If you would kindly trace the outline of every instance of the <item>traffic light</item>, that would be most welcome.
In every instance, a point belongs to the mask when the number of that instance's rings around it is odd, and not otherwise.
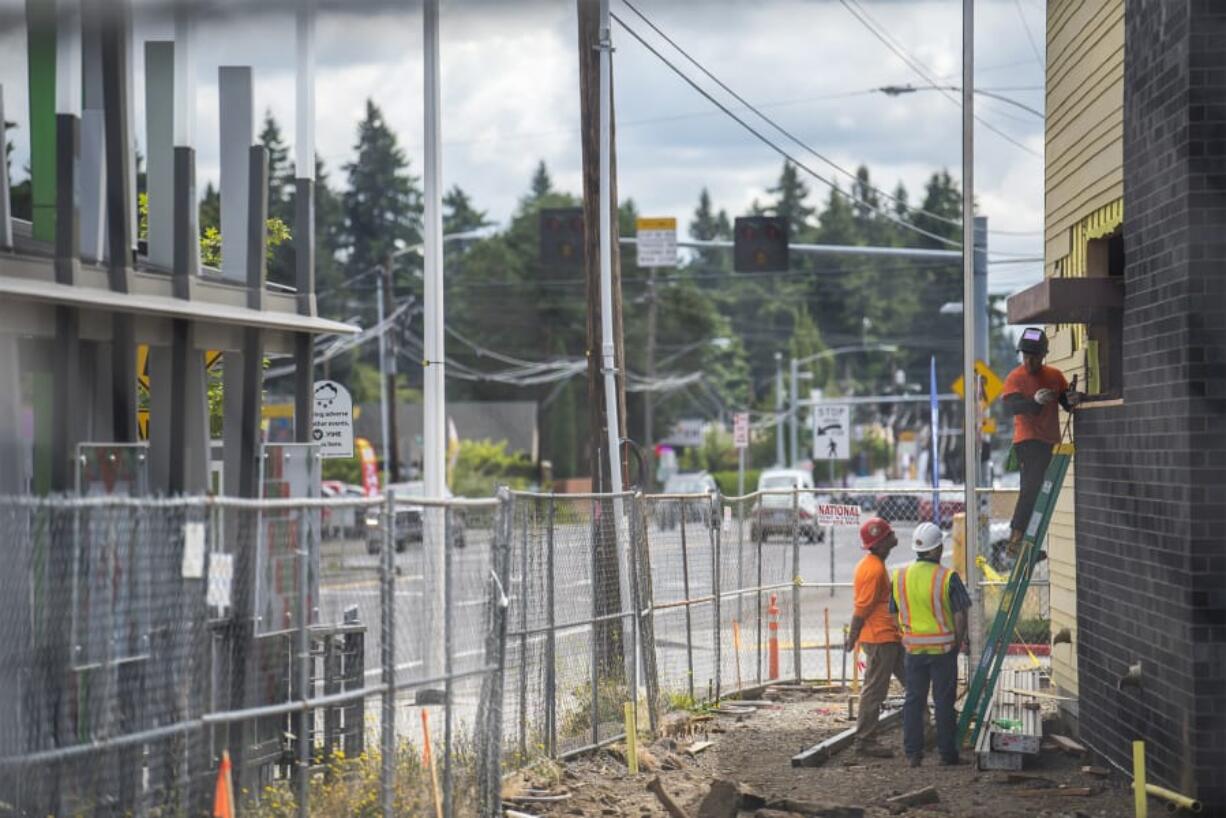
[[[543,268],[572,273],[577,273],[583,269],[584,216],[582,208],[554,208],[539,210],[540,261]]]
[[[789,264],[788,227],[786,218],[766,216],[750,216],[735,218],[734,243],[734,271],[739,272],[787,272]]]

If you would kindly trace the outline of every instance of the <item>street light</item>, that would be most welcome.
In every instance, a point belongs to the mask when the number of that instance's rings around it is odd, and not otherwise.
[[[908,84],[904,86],[885,86],[873,90],[895,97],[920,91],[933,90],[962,92],[962,87],[953,85],[945,86],[932,85],[916,87]],[[1045,120],[1044,113],[1008,97],[978,88],[974,88],[973,93],[994,99],[1018,108],[1037,117],[1041,120]]]
[[[836,357],[840,355],[859,352],[880,352],[893,353],[898,351],[898,346],[893,344],[866,343],[824,350],[809,356],[791,361],[790,394],[790,462],[794,467],[799,460],[799,410],[798,381],[800,377],[799,369],[801,365],[828,358]]]

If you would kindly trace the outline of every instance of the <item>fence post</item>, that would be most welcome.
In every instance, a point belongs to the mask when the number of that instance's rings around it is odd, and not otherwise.
[[[836,589],[834,585],[836,573],[835,564],[835,535],[836,527],[832,525],[828,529],[829,545],[829,558],[830,580],[831,586],[829,591],[831,598],[835,596]]]
[[[713,546],[713,558],[712,581],[714,604],[714,626],[715,684],[715,703],[719,702],[721,695],[722,653],[722,641],[721,637],[722,627],[721,570],[721,541],[719,529],[708,527],[710,540]]]
[[[395,540],[395,502],[394,491],[388,490],[385,495],[383,512],[385,521],[380,564],[381,610],[381,655],[383,691],[381,720],[382,724],[380,792],[381,809],[384,818],[390,818],[393,814],[393,800],[395,760],[395,660],[394,656],[395,620],[394,556]]]
[[[638,551],[637,544],[639,508],[638,499],[640,495],[637,492],[630,497],[630,525],[627,537],[629,554],[630,587],[631,591],[629,599],[624,600],[622,604],[624,614],[628,606],[630,612],[629,627],[630,672],[627,685],[630,700],[634,708],[635,724],[637,724],[637,708],[641,665],[639,652],[641,635],[639,631],[638,602],[639,591],[638,584]],[[624,623],[623,630],[627,629]]]
[[[510,586],[509,578],[510,544],[512,527],[510,494],[504,486],[498,490],[498,507],[496,511],[492,573],[493,579],[490,596],[490,621],[485,643],[486,665],[495,669],[483,678],[478,710],[477,723],[478,737],[477,778],[478,814],[483,818],[498,818],[502,815],[501,792],[501,757],[503,737],[503,704],[508,610],[509,602],[506,591]]]
[[[551,491],[548,502],[546,557],[547,566],[546,585],[546,606],[547,628],[545,692],[546,706],[547,754],[551,758],[557,758],[556,687],[555,580],[555,534],[556,504],[555,495]]]
[[[309,557],[310,553],[308,516],[311,512],[305,506],[299,508],[298,532],[298,565],[297,648],[298,694],[303,702],[310,698],[310,646],[308,630],[309,618],[308,600],[309,592]],[[297,815],[301,818],[309,816],[309,785],[311,758],[311,730],[312,712],[304,706],[297,718],[298,766],[296,784]]]
[[[793,660],[796,683],[800,684],[802,680],[801,631],[801,602],[800,598],[802,586],[800,571],[800,529],[799,506],[799,487],[793,486],[793,592],[792,597],[793,617]]]
[[[694,681],[693,639],[692,623],[691,592],[690,584],[687,533],[684,509],[680,515],[681,551],[683,576],[684,608],[686,636],[687,669],[688,679],[688,692],[692,704],[696,704]]]
[[[639,504],[638,548],[637,561],[638,568],[637,599],[642,649],[641,653],[646,689],[649,725],[652,735],[656,734],[658,727],[660,694],[654,632],[654,587],[651,571],[650,546],[646,498],[639,492],[636,500]]]
[[[443,792],[444,814],[445,818],[452,818],[454,808],[452,759],[453,707],[453,633],[454,605],[452,559],[452,508],[445,504],[443,508],[444,568],[444,741],[444,773]]]
[[[599,596],[597,542],[600,535],[599,526],[591,526],[592,535],[590,539],[590,573],[592,590],[591,609],[591,637],[589,641],[590,657],[590,712],[592,743],[593,748],[599,744],[598,690],[598,626],[599,610],[597,601]],[[603,508],[597,500],[592,500],[592,509]]]
[[[519,748],[522,760],[527,754],[527,706],[526,689],[527,685],[528,641],[527,637],[528,619],[528,569],[529,565],[528,544],[528,529],[527,508],[522,511],[520,546],[520,561],[519,570],[520,578],[517,599],[519,607],[519,670],[518,679],[519,693],[518,710],[519,732]],[[516,503],[512,497],[511,514],[513,519]]]
[[[755,539],[756,551],[756,588],[755,599],[756,607],[757,655],[757,680],[760,684],[763,680],[762,661],[763,612],[762,606],[763,570],[763,542],[764,536],[762,523],[757,524],[757,535]],[[751,535],[754,533],[751,526]],[[755,502],[761,502],[760,498]]]

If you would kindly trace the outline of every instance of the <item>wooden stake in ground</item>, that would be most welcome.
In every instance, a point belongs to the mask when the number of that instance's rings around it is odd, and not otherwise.
[[[680,806],[665,790],[659,777],[657,777],[647,784],[646,789],[655,795],[672,818],[689,818],[688,814]]]
[[[430,778],[431,788],[436,818],[442,818],[443,814],[440,790],[436,768],[432,754],[428,716],[428,712],[424,707],[421,711],[421,716],[423,735],[423,764]]]
[[[828,686],[832,683],[831,650],[831,645],[829,615],[829,609],[827,606],[824,610],[825,651],[826,665],[826,682]]]
[[[637,775],[639,770],[638,759],[636,715],[635,706],[632,702],[625,702],[624,707],[624,714],[626,738],[626,758],[629,775]]]
[[[732,624],[733,634],[734,650],[736,661],[736,675],[737,691],[743,690],[741,668],[741,636],[739,622],[734,620]]]

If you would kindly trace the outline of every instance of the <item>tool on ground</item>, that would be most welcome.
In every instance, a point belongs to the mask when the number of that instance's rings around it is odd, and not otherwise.
[[[769,635],[768,644],[769,666],[768,679],[773,680],[779,679],[779,655],[778,632],[780,611],[777,604],[777,595],[772,593],[769,598],[768,615],[768,627]]]
[[[422,708],[421,713],[423,736],[423,764],[430,778],[434,809],[436,818],[442,818],[443,814],[441,795],[436,767],[434,762],[431,744],[428,714],[428,710]]]
[[[969,686],[965,702],[958,723],[959,744],[965,744],[969,733],[971,747],[977,746],[979,735],[985,724],[996,684],[1036,566],[1046,556],[1039,547],[1045,538],[1074,450],[1072,444],[1061,443],[1054,448],[1052,460],[1048,467],[1028,525],[1023,537],[1021,550],[1000,599],[1000,603]]]

